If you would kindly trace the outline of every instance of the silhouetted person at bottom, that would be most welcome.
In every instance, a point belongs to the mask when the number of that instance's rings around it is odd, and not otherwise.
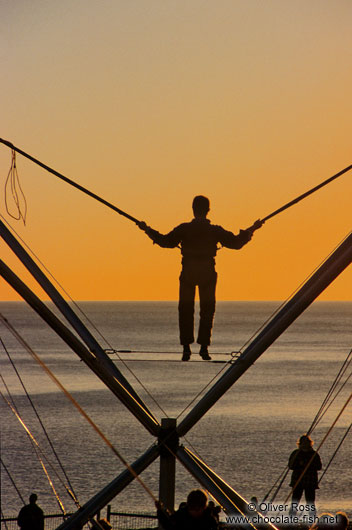
[[[29,498],[29,504],[24,506],[20,511],[17,518],[17,522],[19,527],[23,530],[44,530],[44,515],[43,511],[36,503],[37,499],[37,495],[33,493]]]
[[[236,235],[218,225],[214,225],[206,218],[210,208],[209,199],[203,196],[195,196],[192,206],[194,218],[191,222],[183,223],[176,227],[169,233],[164,235],[149,227],[143,221],[138,225],[155,243],[164,248],[174,248],[180,246],[182,255],[182,269],[180,277],[179,302],[179,318],[180,342],[183,347],[183,361],[189,361],[191,353],[190,344],[194,343],[194,304],[196,287],[198,285],[200,306],[200,318],[197,342],[201,345],[200,354],[204,360],[211,360],[207,349],[210,344],[212,327],[215,310],[215,294],[217,279],[217,274],[215,270],[215,259],[219,242],[223,247],[240,250],[252,237],[254,231],[262,226],[262,222],[258,220],[249,228]]]
[[[318,519],[310,528],[309,530],[347,530],[349,524],[349,520],[345,512],[337,512],[335,516],[328,512],[320,514]]]
[[[291,453],[288,465],[289,469],[293,470],[290,485],[293,489],[292,492],[292,499],[290,511],[290,515],[295,515],[297,511],[300,500],[304,491],[306,501],[312,514],[315,514],[315,490],[318,489],[318,472],[322,467],[320,456],[312,447],[314,442],[308,435],[302,435],[297,442],[298,448]]]
[[[187,503],[182,503],[177,511],[171,515],[164,510],[157,504],[158,511],[157,513],[159,521],[164,529],[165,530],[217,530],[219,526],[218,521],[218,510],[216,506],[209,507],[207,494],[202,490],[198,489],[190,492],[187,498]]]

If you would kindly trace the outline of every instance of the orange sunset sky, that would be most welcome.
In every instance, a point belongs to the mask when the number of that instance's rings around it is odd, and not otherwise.
[[[348,0],[207,0],[110,0],[11,1],[1,1],[0,34],[1,63],[0,136],[163,233],[192,217],[191,204],[194,194],[206,194],[211,200],[210,220],[236,233],[352,163],[352,2]],[[26,227],[6,214],[4,189],[11,158],[10,148],[0,144],[0,212],[75,300],[177,300],[180,251],[157,248],[134,224],[57,179],[18,154],[17,167],[29,209]],[[220,250],[217,260],[219,300],[285,300],[351,230],[352,171],[267,223],[241,251]],[[324,300],[352,300],[352,271],[350,266],[320,297]],[[44,296],[1,239],[1,258],[38,293]],[[19,300],[17,294],[1,279],[0,300]]]

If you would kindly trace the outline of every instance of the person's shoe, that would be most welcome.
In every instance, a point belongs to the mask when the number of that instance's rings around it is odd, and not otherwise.
[[[203,360],[211,360],[211,356],[209,355],[207,346],[201,346],[199,353]]]
[[[189,345],[184,345],[183,348],[183,352],[182,361],[189,361],[191,356],[191,350]]]

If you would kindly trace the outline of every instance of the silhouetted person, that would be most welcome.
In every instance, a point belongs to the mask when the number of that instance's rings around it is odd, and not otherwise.
[[[290,511],[291,516],[296,514],[299,503],[304,491],[305,499],[310,508],[310,513],[315,513],[315,490],[318,489],[318,472],[322,467],[320,456],[312,447],[314,442],[308,435],[302,435],[297,442],[298,448],[291,453],[288,465],[289,469],[293,470],[290,485],[293,488],[292,493],[292,499]]]
[[[345,512],[339,511],[340,512],[336,512],[335,518],[336,520],[335,529],[338,530],[347,530],[347,529],[349,525],[349,520],[347,515]]]
[[[207,349],[210,343],[213,320],[215,311],[215,294],[217,279],[217,274],[215,270],[215,258],[218,248],[218,244],[231,249],[240,249],[249,242],[254,231],[262,226],[262,222],[258,220],[248,230],[240,230],[238,236],[218,225],[214,225],[206,218],[210,208],[209,199],[203,196],[195,196],[192,206],[194,218],[191,222],[183,223],[176,227],[169,233],[164,235],[149,227],[143,222],[139,223],[139,227],[157,244],[164,248],[174,248],[180,246],[182,255],[182,269],[180,277],[179,302],[179,318],[180,342],[183,347],[183,361],[189,361],[191,353],[190,344],[194,343],[194,304],[196,287],[198,285],[200,306],[200,318],[197,342],[201,345],[200,354],[204,360],[211,360]]]
[[[345,512],[337,512],[335,516],[328,512],[321,514],[318,519],[310,528],[310,530],[347,530],[349,525],[349,521],[347,516]]]
[[[33,493],[29,498],[29,504],[24,506],[20,511],[18,515],[17,522],[19,527],[23,530],[44,530],[44,515],[43,511],[36,503],[37,499],[37,495]]]
[[[218,518],[216,507],[213,506],[209,508],[207,494],[202,490],[197,489],[190,492],[187,498],[187,503],[183,503],[180,507],[174,514],[170,515],[158,505],[158,518],[164,530],[217,530],[219,526],[217,518]]]

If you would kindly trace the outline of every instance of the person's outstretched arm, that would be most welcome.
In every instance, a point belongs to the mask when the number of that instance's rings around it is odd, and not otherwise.
[[[230,231],[225,230],[221,227],[218,227],[219,231],[218,237],[220,244],[224,247],[232,249],[240,249],[251,240],[254,231],[258,229],[263,225],[262,221],[258,219],[253,225],[243,231],[242,228],[237,236]]]
[[[163,248],[174,248],[178,246],[181,240],[181,225],[175,228],[167,234],[162,234],[148,226],[145,222],[140,222],[138,225],[139,228],[144,231],[153,242]]]

